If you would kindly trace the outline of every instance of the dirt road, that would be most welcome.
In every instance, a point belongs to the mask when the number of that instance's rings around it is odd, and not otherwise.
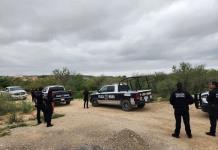
[[[85,144],[92,145],[97,145],[106,148],[110,146],[110,143],[107,143],[108,139],[112,137],[117,133],[124,129],[127,129],[133,131],[141,137],[147,143],[149,143],[150,150],[214,150],[218,149],[218,137],[214,138],[206,136],[205,133],[209,128],[208,115],[192,107],[190,111],[191,117],[191,123],[193,135],[193,139],[188,139],[185,134],[183,125],[182,124],[181,139],[175,139],[171,137],[171,133],[173,132],[174,126],[173,110],[169,104],[164,102],[149,103],[144,109],[138,110],[134,110],[130,112],[125,112],[117,107],[110,107],[106,106],[100,107],[91,107],[85,110],[82,107],[82,101],[74,101],[68,106],[59,106],[55,108],[56,112],[65,114],[64,117],[53,120],[55,126],[51,128],[46,128],[44,123],[38,126],[13,129],[12,135],[0,138],[0,149],[3,150],[7,149],[12,150],[26,149],[30,150],[35,149],[44,150],[48,149],[53,150],[58,150],[79,149],[80,146]]]

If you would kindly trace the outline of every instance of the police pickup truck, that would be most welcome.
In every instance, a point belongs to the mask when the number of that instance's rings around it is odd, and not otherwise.
[[[104,86],[99,90],[91,94],[90,99],[91,102],[94,107],[101,105],[99,104],[116,105],[121,106],[123,111],[129,111],[133,108],[143,108],[147,102],[148,103],[152,98],[152,96],[151,89],[145,90],[131,90],[131,89],[128,85],[128,84],[119,83],[119,84],[106,85]]]
[[[45,87],[42,91],[43,97],[45,99],[47,99],[48,93],[50,91],[52,91],[52,98],[55,103],[64,103],[68,105],[70,104],[71,100],[73,100],[72,93],[70,91],[66,91],[64,87],[65,86],[57,85],[53,85]]]
[[[206,91],[206,92],[195,94],[195,100],[197,104],[196,103],[196,107],[200,109],[204,112],[209,112],[209,106],[207,100],[208,94],[209,96],[209,91]]]

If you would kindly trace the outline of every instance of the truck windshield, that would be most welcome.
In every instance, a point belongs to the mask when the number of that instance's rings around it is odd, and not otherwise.
[[[20,87],[12,87],[14,88],[10,88],[10,92],[11,91],[24,90]]]
[[[64,87],[51,87],[50,90],[53,91],[64,91],[65,90]]]

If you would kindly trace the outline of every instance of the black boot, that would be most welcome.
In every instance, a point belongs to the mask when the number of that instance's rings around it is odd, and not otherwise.
[[[207,135],[215,137],[216,135],[215,134],[210,132],[206,132],[206,136]]]
[[[192,134],[187,134],[188,138],[192,138],[193,137]]]
[[[47,127],[52,127],[54,125],[52,124],[48,124]]]
[[[179,138],[180,138],[179,135],[175,134],[174,132],[172,135],[172,137]]]

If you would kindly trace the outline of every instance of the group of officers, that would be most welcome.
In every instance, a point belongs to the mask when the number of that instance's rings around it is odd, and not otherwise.
[[[32,100],[35,104],[35,106],[37,110],[37,123],[39,124],[43,123],[41,121],[41,112],[43,113],[44,121],[46,124],[47,122],[47,127],[52,127],[53,125],[52,123],[51,125],[52,115],[54,111],[54,102],[52,96],[52,91],[48,91],[48,92],[47,96],[42,93],[43,88],[39,88],[31,91]],[[84,99],[83,97],[84,103],[84,109],[86,108],[90,108],[88,107],[89,95],[90,94],[89,92],[86,87],[83,92]]]
[[[32,100],[35,104],[35,106],[37,110],[37,120],[38,124],[39,124],[43,123],[41,121],[41,115],[40,115],[42,111],[44,118],[44,122],[47,123],[47,127],[51,127],[54,125],[52,124],[51,123],[52,115],[54,111],[54,104],[52,96],[52,91],[49,91],[47,95],[43,95],[42,90],[44,88],[41,88],[31,91]]]
[[[192,134],[190,124],[189,105],[193,104],[195,101],[192,96],[188,92],[183,89],[183,87],[182,83],[178,82],[177,85],[177,89],[171,94],[170,99],[170,104],[173,106],[176,123],[175,131],[172,135],[173,137],[178,138],[180,137],[181,121],[182,117],[185,126],[185,130],[188,137],[188,138],[192,138]],[[37,109],[37,120],[38,124],[41,124],[41,119],[40,112],[43,112],[44,116],[44,120],[47,124],[47,127],[51,127],[54,125],[52,124],[51,123],[52,116],[54,109],[54,103],[52,97],[52,91],[49,91],[47,96],[43,96],[42,92],[42,88],[37,89],[39,90],[33,91],[32,92],[32,99],[35,103],[35,105]],[[216,135],[216,131],[218,112],[218,82],[214,81],[209,83],[209,94],[207,98],[208,103],[209,107],[209,118],[211,127],[209,132],[206,132],[206,136],[207,135],[215,137]],[[83,93],[84,97],[84,108],[88,108],[89,93],[87,89],[86,87]]]
[[[176,127],[174,132],[172,135],[173,137],[178,138],[179,138],[181,125],[181,118],[183,118],[183,121],[185,126],[185,130],[188,137],[188,138],[192,138],[192,134],[190,126],[190,120],[189,109],[189,105],[193,104],[195,101],[191,95],[186,91],[183,88],[183,86],[181,82],[177,83],[177,89],[171,94],[170,98],[170,102],[174,109],[174,113],[176,122]],[[218,82],[214,81],[209,83],[209,94],[207,98],[209,110],[209,118],[211,127],[209,132],[206,132],[206,135],[215,137],[216,135],[216,131],[218,112]]]

